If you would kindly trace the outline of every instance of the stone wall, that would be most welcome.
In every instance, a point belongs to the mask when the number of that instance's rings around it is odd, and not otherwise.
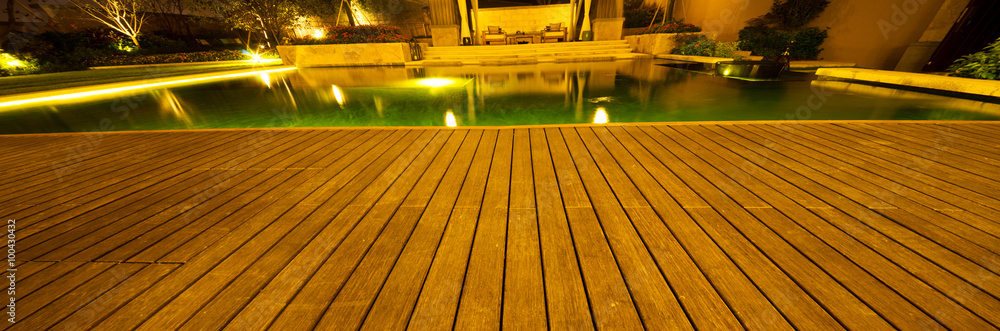
[[[499,26],[506,32],[511,35],[518,31],[527,32],[539,32],[545,28],[549,23],[562,23],[564,28],[569,25],[571,10],[570,4],[558,4],[554,5],[526,6],[494,8],[479,8],[477,29],[479,32],[476,38],[481,38],[482,31],[486,30],[487,26]]]
[[[674,39],[679,33],[662,33],[660,34],[649,34],[625,36],[625,39],[635,52],[656,55],[669,53],[675,48],[680,46]],[[710,38],[715,39],[714,33],[696,32],[694,33],[682,33],[685,34],[703,34]]]
[[[300,45],[278,46],[279,54],[284,64],[300,67],[366,66],[391,65],[401,65],[410,60],[410,46],[406,43],[375,43],[371,44],[342,44],[320,45]]]

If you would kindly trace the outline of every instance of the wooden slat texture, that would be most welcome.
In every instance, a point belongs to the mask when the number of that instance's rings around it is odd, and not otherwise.
[[[1000,124],[988,122],[900,122],[768,122],[501,128],[219,130],[0,136],[0,216],[17,220],[15,248],[17,323],[4,322],[3,329],[346,329],[387,330],[418,329],[651,329],[809,329],[997,329],[1000,321]]]

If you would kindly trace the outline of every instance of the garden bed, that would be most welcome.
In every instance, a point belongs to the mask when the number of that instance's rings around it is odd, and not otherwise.
[[[695,32],[686,32],[684,33],[667,33],[645,34],[625,36],[625,39],[635,52],[655,55],[669,53],[675,48],[681,45],[675,40],[678,35],[704,35],[710,38],[715,38],[715,33]]]

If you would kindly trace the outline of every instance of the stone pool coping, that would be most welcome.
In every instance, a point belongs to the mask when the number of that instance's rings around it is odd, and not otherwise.
[[[114,93],[132,90],[171,85],[228,78],[240,75],[247,75],[262,72],[270,72],[290,70],[297,67],[287,66],[270,66],[265,69],[259,68],[244,69],[188,75],[157,78],[76,87],[0,96],[0,112],[5,107],[25,104],[68,99],[72,98]]]
[[[996,81],[929,74],[855,68],[822,68],[816,71],[816,76],[857,81],[870,82],[889,85],[919,88],[992,97],[1000,97],[1000,81]]]
[[[514,129],[551,128],[598,127],[619,126],[655,126],[660,125],[683,126],[718,125],[736,125],[755,124],[760,125],[783,124],[882,124],[886,123],[899,124],[943,124],[996,123],[992,121],[972,120],[737,120],[735,121],[690,121],[668,122],[618,122],[602,124],[586,123],[511,125],[489,126],[459,126],[455,127],[441,126],[355,126],[305,127],[272,127],[250,128],[221,128],[187,129],[139,130],[100,131],[99,134],[123,134],[169,132],[187,132],[191,133],[202,132],[235,131],[276,131],[341,130],[440,130],[444,129],[459,130],[472,130],[476,129],[487,130]],[[0,134],[0,137],[11,136],[55,136],[92,134],[95,132],[51,132],[44,133]]]

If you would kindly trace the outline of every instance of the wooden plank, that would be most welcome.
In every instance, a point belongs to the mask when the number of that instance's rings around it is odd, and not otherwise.
[[[531,128],[529,132],[532,166],[539,232],[539,241],[541,250],[549,328],[555,329],[569,329],[584,330],[595,328],[591,310],[578,260],[578,256],[565,210],[557,176],[545,131],[540,128]]]
[[[653,259],[643,240],[626,214],[623,206],[631,208],[649,207],[648,203],[642,196],[628,177],[619,169],[615,169],[618,165],[605,150],[589,128],[577,129],[562,129],[563,136],[583,183],[594,205],[603,231],[611,247],[639,313],[644,327],[654,329],[693,329],[673,290],[668,284],[660,268]],[[583,139],[592,142],[589,146],[585,145]],[[598,169],[598,163],[604,164]]]
[[[506,248],[511,177],[513,137],[513,130],[507,129],[499,132],[491,163],[487,184],[473,241],[459,306],[455,320],[455,329],[488,329],[497,330],[501,328],[504,279],[504,268]]]
[[[925,248],[920,253],[960,276],[968,278],[980,272],[980,268],[969,263],[966,259],[972,260],[989,269],[995,271],[998,267],[995,255],[972,243],[977,242],[991,247],[990,242],[996,242],[997,238],[977,230],[921,205],[899,197],[894,193],[905,190],[893,182],[885,181],[886,187],[871,185],[862,188],[867,191],[906,209],[906,212],[893,213],[898,216],[897,223],[889,222],[873,222],[873,226],[905,245],[914,249]],[[784,146],[776,145],[772,149],[782,154],[776,153],[770,156],[775,159],[788,161],[781,164],[798,172],[802,176],[790,174],[783,176],[790,179],[807,178],[820,178],[817,171],[804,166],[804,164],[818,164],[835,165],[843,169],[838,160],[826,158],[809,162],[812,154],[818,154],[811,151],[800,152]],[[861,185],[868,183],[856,177],[844,178],[838,175],[842,171],[832,170],[823,172],[832,177],[841,177],[840,181]],[[936,224],[948,225],[950,231],[960,232],[965,239],[954,235]],[[983,289],[994,294],[1000,289],[987,286]],[[828,182],[819,184],[826,188],[831,188],[839,186]],[[949,250],[939,249],[942,242],[946,243]],[[903,215],[923,216],[923,220]],[[887,214],[891,208],[878,211]],[[847,192],[846,197],[856,198]],[[720,130],[712,134],[723,134]],[[922,236],[912,236],[913,232]],[[804,187],[812,185],[798,184]],[[957,254],[965,253],[964,257]],[[746,147],[753,148],[747,143]]]
[[[53,197],[47,202],[22,210],[20,212],[38,215],[40,211],[45,210],[47,214],[45,220],[23,230],[25,238],[46,229],[47,236],[33,239],[36,242],[41,242],[56,234],[62,233],[67,226],[60,223],[90,211],[94,207],[101,206],[110,202],[138,191],[146,186],[157,182],[157,180],[143,178],[146,173],[153,173],[156,178],[168,178],[185,171],[184,165],[186,162],[173,163],[178,160],[184,160],[182,156],[189,156],[188,161],[211,155],[213,152],[222,150],[224,145],[214,144],[200,151],[194,147],[188,147],[177,150],[177,154],[170,158],[158,160],[163,163],[137,163],[94,177],[92,182],[75,182],[65,181],[66,185],[82,186],[87,189],[73,190],[66,194],[57,194],[58,198]],[[66,189],[59,185],[55,185],[53,189]],[[223,162],[216,159],[210,159],[214,162]],[[60,229],[57,233],[53,231]]]
[[[426,168],[435,164],[442,164],[440,174],[453,154],[446,155],[438,153],[444,144],[449,149],[441,153],[453,152],[461,142],[464,134],[452,135],[448,131],[439,133],[416,157],[405,154],[395,161],[397,168],[408,165],[403,172],[388,170],[365,191],[377,191],[380,186],[385,192],[380,198],[376,196],[360,201],[365,195],[360,195],[351,204],[373,208],[355,228],[356,233],[368,223],[381,223],[384,227],[380,236],[389,236],[391,240],[390,244],[397,243],[401,247],[403,242],[398,239],[407,236],[423,209],[396,210],[397,205],[403,202],[404,195],[416,185],[417,179]],[[297,242],[293,240],[284,240],[280,243],[235,280],[200,310],[200,314],[187,321],[184,327],[199,329],[218,329],[225,325],[231,317],[237,314],[245,304],[279,272],[306,242]],[[336,301],[328,311],[336,311],[340,316],[355,317],[357,325],[363,320],[364,312],[349,311],[361,305],[361,299],[349,300],[353,305],[338,308]],[[319,274],[322,269],[315,276],[336,285],[324,287],[327,292],[319,297],[309,296],[317,302],[337,297],[335,287],[341,285],[332,279]],[[319,230],[300,227],[290,234],[291,238],[306,237]],[[373,245],[367,255],[375,255],[382,250],[380,244],[385,245],[385,240],[381,240]],[[378,182],[382,179],[393,179],[397,174],[398,178],[391,185]],[[373,259],[377,263],[388,260],[385,270],[389,268],[394,258],[381,260]],[[362,288],[348,283],[344,289],[348,291]],[[349,236],[341,246],[355,244],[360,248],[364,243],[349,243]],[[369,270],[363,263],[354,270]],[[366,280],[374,277],[374,273],[364,273]],[[306,291],[312,285],[308,283],[302,291]],[[348,327],[346,323],[337,323],[342,327]],[[413,160],[410,164],[406,165],[406,160]],[[434,183],[441,178],[433,178]],[[378,285],[373,285],[376,293]],[[391,214],[392,219],[385,223]]]
[[[325,234],[320,231],[337,214],[354,216],[353,211],[360,208],[347,207],[350,200],[369,185],[409,147],[408,143],[396,144],[401,140],[411,142],[422,132],[399,130],[384,138],[356,148],[332,166],[323,170],[323,180],[306,182],[305,188],[286,195],[263,211],[257,217],[274,220],[282,219],[273,223],[240,249],[258,257],[284,235],[288,243],[281,243],[284,253],[300,255],[291,264],[294,268],[285,267],[282,272],[291,272],[297,277],[308,277],[313,271],[304,272],[304,265],[295,263],[305,258],[314,259],[318,265],[334,247],[324,246],[336,243],[313,239],[317,236]],[[237,253],[223,261],[227,266],[211,266],[212,270],[206,276],[217,278],[222,281],[205,280],[203,285],[221,291],[219,282],[224,282],[237,277],[255,261],[247,261]],[[184,321],[186,306],[174,299],[171,310],[158,318]],[[337,193],[320,206],[302,203],[318,192]],[[201,298],[192,288],[182,294],[185,301],[193,302],[197,310],[208,298]],[[285,295],[290,296],[296,293],[283,286]],[[349,227],[353,225],[334,220],[334,224]],[[216,243],[209,249],[224,246]],[[146,327],[156,327],[152,322]],[[306,246],[310,242],[319,244]],[[299,253],[301,246],[307,247]],[[430,137],[425,135],[424,142]]]
[[[84,262],[54,262],[49,266],[35,273],[30,277],[23,279],[17,283],[16,294],[15,298],[22,298],[31,294],[35,291],[46,286],[50,283],[63,276],[84,265]]]
[[[769,153],[764,149],[734,145],[725,140],[730,138],[723,134],[698,134],[706,130],[699,127],[676,128],[685,136],[713,153],[698,153],[700,157],[755,194],[765,199],[782,212],[767,208],[753,208],[746,211],[758,216],[759,221],[736,221],[747,217],[726,217],[746,236],[759,247],[767,251],[774,261],[808,291],[848,328],[892,328],[858,299],[874,302],[892,301],[894,305],[887,307],[875,307],[891,320],[898,316],[913,316],[921,314],[893,292],[815,239],[807,236],[806,232],[797,226],[790,224],[792,219],[807,221],[818,220],[806,208],[793,202],[789,195],[806,194],[793,186],[774,183],[781,180],[757,164],[768,162],[761,156]],[[897,325],[910,325],[912,317],[896,321]],[[707,168],[698,166],[702,173],[716,173]],[[780,222],[782,226],[765,226],[761,221],[768,224]],[[733,208],[721,204],[716,209],[725,210]],[[791,236],[787,243],[779,235]],[[876,291],[880,296],[874,297],[867,295]],[[845,284],[852,291],[848,292],[843,288]],[[688,148],[694,144],[682,142]],[[797,248],[789,244],[798,242]]]
[[[463,186],[434,257],[409,322],[408,328],[419,329],[438,329],[451,328],[455,320],[464,283],[470,254],[490,170],[490,166],[496,146],[498,131],[488,129],[484,134]]]
[[[985,139],[982,135],[971,136],[967,133],[958,129],[956,125],[942,126],[932,126],[920,125],[913,123],[900,123],[891,126],[890,128],[898,132],[906,132],[912,135],[920,137],[943,135],[947,135],[953,139],[956,144],[960,144],[965,148],[970,148],[993,153],[992,155],[984,155],[988,157],[993,156],[1000,151],[1000,141],[994,141]]]
[[[80,286],[113,266],[113,263],[90,262],[92,263],[87,263],[38,289],[29,294],[18,297],[17,304],[17,310],[18,316],[30,317],[32,313],[38,311],[47,305],[55,301],[64,295],[72,293]],[[33,328],[25,328],[29,330]]]
[[[783,126],[779,127],[763,125],[755,125],[744,128],[773,141],[791,146],[814,146],[811,148],[822,149],[823,153],[858,167],[882,174],[886,178],[937,198],[963,209],[974,212],[984,217],[989,217],[1000,212],[1000,201],[931,176],[926,175],[912,168],[900,166],[864,153],[858,153],[845,146],[801,132],[801,134],[784,136],[790,131],[782,131]],[[982,230],[997,234],[987,229],[988,227],[977,227]]]
[[[426,208],[388,276],[368,313],[361,328],[369,330],[401,330],[406,328],[426,277],[456,201],[459,195],[481,140],[483,130],[472,130],[468,134],[430,199]],[[249,307],[239,317],[256,315]],[[404,207],[419,207],[419,205],[411,205],[404,203]]]
[[[236,212],[276,186],[287,181],[291,172],[267,172],[245,171],[233,175],[226,170],[221,170],[217,172],[218,184],[240,183],[222,192],[215,192],[214,187],[199,187],[200,192],[191,199],[185,202],[177,213],[161,214],[145,221],[152,224],[157,224],[155,228],[102,256],[100,260],[145,262],[158,260],[200,233],[209,229],[221,219]],[[368,132],[329,152],[331,156],[343,156],[367,142],[373,144],[381,139],[372,132]],[[320,172],[311,177],[314,180],[323,179],[324,175]],[[298,189],[305,189],[315,185],[303,185]],[[383,137],[388,136],[389,132],[383,132]]]
[[[1000,175],[994,171],[996,166],[1000,166],[1000,161],[976,156],[963,150],[950,147],[952,140],[948,137],[942,137],[938,140],[931,142],[923,142],[916,138],[903,135],[893,135],[880,128],[864,124],[842,124],[840,127],[864,136],[893,141],[894,147],[909,154],[926,158],[931,155],[939,157],[932,159],[933,162],[964,170],[996,183],[1000,180]]]
[[[105,166],[111,162],[106,156],[113,155],[125,155],[137,153],[149,152],[149,146],[139,139],[127,139],[135,137],[120,134],[108,135],[81,134],[72,136],[49,136],[46,140],[36,139],[26,139],[22,141],[12,141],[11,136],[4,136],[3,141],[10,141],[6,146],[17,147],[14,154],[4,154],[9,156],[3,163],[3,170],[6,174],[17,175],[9,177],[13,181],[1,184],[0,189],[9,189],[16,186],[22,189],[26,189],[25,183],[29,180],[37,180],[39,176],[52,176],[57,169],[66,167],[66,171],[81,171],[100,166]],[[152,139],[159,139],[166,134],[145,134]],[[29,145],[33,148],[23,148]]]
[[[317,233],[326,222],[295,222],[279,218],[292,206],[275,204],[256,217],[275,220],[271,225],[213,268],[204,276],[181,293],[143,323],[140,329],[156,329],[166,325],[182,325],[202,309],[214,296],[229,299],[226,303],[241,306],[258,287],[254,288],[261,279],[255,279],[255,273],[267,278],[282,267],[304,246],[309,242],[308,235]],[[435,135],[435,131],[411,131],[403,141],[410,142],[391,146],[368,169],[386,169],[365,174],[375,178],[355,182],[364,184],[365,192],[384,191],[402,173],[427,145]],[[341,238],[324,236],[328,229],[323,229],[313,241],[340,242]],[[359,243],[349,243],[335,251],[334,255],[345,248],[360,251],[367,249]],[[351,192],[341,199],[356,195],[365,196],[361,189]],[[247,270],[254,265],[262,266],[265,270]],[[321,268],[316,279],[326,279]],[[446,140],[438,139],[437,148]],[[374,201],[364,203],[369,208]],[[238,277],[246,271],[248,277]],[[322,298],[311,297],[320,303]],[[234,300],[242,296],[242,303]],[[230,311],[235,314],[239,307]],[[210,296],[204,293],[215,294]],[[371,237],[361,236],[366,239]]]
[[[547,328],[545,293],[538,220],[535,207],[534,180],[532,169],[530,133],[527,129],[515,129],[513,138],[510,189],[510,209],[508,217],[506,250],[503,289],[503,304],[502,329],[538,330]]]
[[[354,191],[344,191],[357,193],[363,190],[363,185],[351,185],[355,179],[366,183],[377,177],[379,168],[383,170],[392,154],[379,154],[388,151],[398,152],[407,145],[403,144],[396,149],[389,147],[400,139],[400,135],[392,135],[384,140],[375,142],[379,148],[377,153],[367,153],[361,158],[357,160],[344,160],[344,162],[360,162],[364,164],[372,163],[371,171],[367,171],[363,168],[354,166],[348,167],[349,171],[339,172],[329,172],[337,175],[332,178],[320,175],[308,176],[298,176],[296,182],[281,184],[281,188],[296,193],[292,196],[299,198],[305,196],[304,200],[295,205],[301,205],[306,209],[313,209],[310,199],[317,199],[317,194],[321,191],[335,187],[340,188],[348,188]],[[215,232],[208,231],[199,233],[186,243],[160,259],[162,261],[183,261],[211,245],[220,237],[247,218],[237,214],[229,215],[211,227]],[[266,195],[256,200],[253,208],[244,208],[239,211],[252,216],[258,209],[266,206],[268,211],[280,214],[284,212],[279,205],[270,206],[275,201],[285,198],[284,194]],[[321,181],[305,190],[294,190],[301,182],[314,180],[318,177]],[[351,200],[337,201],[335,209],[337,213]],[[319,186],[323,179],[332,184]],[[334,191],[328,193],[332,195],[336,192],[342,196],[347,193]],[[312,171],[305,171],[306,174],[312,175]],[[410,132],[402,132],[411,135],[417,134]],[[304,209],[302,213],[309,213]]]
[[[687,214],[708,208],[689,208],[680,211],[664,203],[662,199],[650,200],[660,215],[669,215],[666,224],[693,259],[745,328],[758,329],[792,329],[792,327],[750,279],[739,268],[718,243],[707,234],[704,229]],[[672,194],[677,190],[690,190],[693,195],[708,182],[694,179],[701,177],[670,152],[644,132],[641,127],[611,128],[616,138],[624,143],[631,153],[637,157],[658,183],[663,183],[663,187],[673,189],[667,192]],[[650,185],[642,185],[641,189],[651,190]],[[686,177],[692,180],[681,180]]]
[[[957,286],[963,282],[936,266],[930,266],[929,262],[890,240],[873,238],[867,240],[866,236],[881,236],[869,227],[861,228],[856,225],[857,220],[863,220],[870,226],[877,228],[889,225],[885,218],[846,199],[842,199],[840,195],[830,191],[828,183],[809,184],[810,179],[791,172],[785,168],[769,166],[769,170],[830,203],[831,205],[854,215],[858,219],[851,219],[842,214],[828,212],[835,209],[814,209],[813,212],[824,212],[825,218],[856,238],[860,239],[873,249],[884,255],[889,255],[892,260],[902,265],[917,264],[924,266],[919,267],[911,266],[907,267],[909,271],[917,275],[925,282],[936,285],[939,289]],[[917,300],[918,306],[929,307],[934,317],[947,326],[985,324],[983,320],[943,296],[939,292],[914,289],[926,286],[924,283],[906,282],[893,288],[911,298],[921,298]],[[976,291],[958,299],[963,302],[984,302],[972,297],[983,298],[984,293]],[[781,159],[783,165],[791,165],[791,160],[777,153],[767,154],[769,159]],[[809,173],[810,178],[822,177],[815,173]],[[878,271],[890,271],[893,269],[883,267]],[[988,308],[984,307],[972,307],[979,310]],[[945,252],[931,250],[938,254]],[[944,317],[944,311],[951,311]],[[849,222],[845,224],[837,224],[837,222]],[[951,284],[945,286],[939,283]],[[907,290],[903,290],[904,285]]]
[[[951,134],[947,134],[952,130],[948,129],[935,131],[916,130],[900,126],[896,124],[879,125],[877,128],[887,135],[897,135],[908,138],[912,142],[925,146],[933,146],[945,151],[960,153],[964,156],[995,167],[1000,166],[1000,158],[996,155],[1000,154],[1000,149],[994,148],[990,148],[980,144],[967,142]]]
[[[72,314],[134,274],[146,266],[141,264],[107,264],[111,267],[77,287],[64,295],[42,307],[26,304],[18,306],[17,312],[20,319],[16,325],[18,329],[31,330],[37,330],[44,329]],[[56,286],[56,282],[49,286]],[[78,275],[83,273],[73,273]]]
[[[90,329],[98,322],[147,289],[179,266],[178,264],[148,264],[140,271],[108,291],[100,295],[53,326],[57,329]]]
[[[631,329],[642,329],[643,324],[626,284],[620,266],[616,261],[608,241],[604,234],[576,168],[569,162],[553,162],[566,210],[566,214],[578,255],[581,270],[584,278],[594,320],[598,328]],[[571,155],[559,129],[549,127],[545,130],[552,160],[572,160]]]
[[[135,327],[142,323],[159,308],[200,278],[239,248],[250,240],[267,241],[281,239],[274,234],[293,226],[292,222],[275,223],[275,218],[264,214],[259,217],[252,215],[246,215],[249,220],[230,232],[166,278],[97,325],[97,328],[116,328]],[[398,131],[382,144],[383,148],[360,150],[343,163],[344,167],[331,167],[329,171],[341,175],[333,184],[343,188],[347,181],[366,167],[377,155],[381,155],[386,147],[403,137],[405,131]],[[303,194],[291,194],[282,196],[271,209],[267,210],[268,214],[276,213],[280,214],[290,206],[295,206],[308,191]],[[272,225],[279,228],[272,232],[268,232],[267,228]],[[237,255],[233,258],[247,260],[247,255]],[[289,186],[296,186],[303,181],[293,182]],[[252,245],[247,247],[258,248],[262,246]],[[321,188],[317,188],[313,193],[319,192]],[[373,168],[373,172],[377,173],[378,168]]]
[[[738,320],[702,272],[663,221],[674,222],[678,218],[690,219],[677,203],[624,147],[620,141],[605,128],[594,128],[595,134],[620,166],[620,170],[628,176],[649,203],[651,207],[627,207],[625,210],[675,292],[695,327],[703,329],[734,329],[742,327]],[[597,142],[589,137],[584,140],[589,146],[596,146]],[[662,217],[655,212],[660,209]],[[607,162],[602,168],[611,166]],[[633,139],[624,143],[634,143]]]
[[[832,148],[840,150],[844,153],[895,170],[905,176],[925,182],[950,192],[972,199],[978,203],[990,206],[994,209],[1000,208],[1000,200],[988,195],[1000,189],[1000,186],[995,189],[991,188],[981,181],[975,180],[972,174],[961,172],[950,172],[938,167],[929,167],[929,163],[923,162],[912,158],[908,159],[906,154],[883,146],[872,147],[871,143],[844,135],[838,135],[831,131],[827,131],[821,126],[809,126],[798,124],[788,124],[784,125],[775,125],[769,127],[795,134],[796,139],[809,139],[811,144],[824,144]]]
[[[26,204],[45,195],[46,200],[52,200],[54,194],[65,200],[84,195],[80,192],[92,192],[105,186],[79,185],[89,181],[109,185],[121,180],[134,177],[142,173],[133,173],[134,169],[148,168],[149,164],[144,164],[137,161],[166,154],[170,150],[181,153],[186,153],[199,149],[206,149],[204,145],[196,147],[193,142],[209,137],[205,134],[194,134],[187,136],[179,136],[173,141],[183,147],[179,149],[173,144],[165,144],[157,146],[146,146],[145,153],[138,154],[133,158],[127,159],[108,157],[102,159],[103,163],[90,168],[75,169],[66,173],[61,179],[53,182],[52,177],[46,176],[22,183],[20,195],[5,198],[0,202],[0,206],[10,206],[16,204]],[[229,140],[250,134],[248,133],[233,132],[216,140],[209,142],[209,148],[217,148]],[[146,144],[153,144],[152,137],[137,138]],[[132,176],[122,177],[122,172]],[[91,191],[82,191],[89,188]]]

